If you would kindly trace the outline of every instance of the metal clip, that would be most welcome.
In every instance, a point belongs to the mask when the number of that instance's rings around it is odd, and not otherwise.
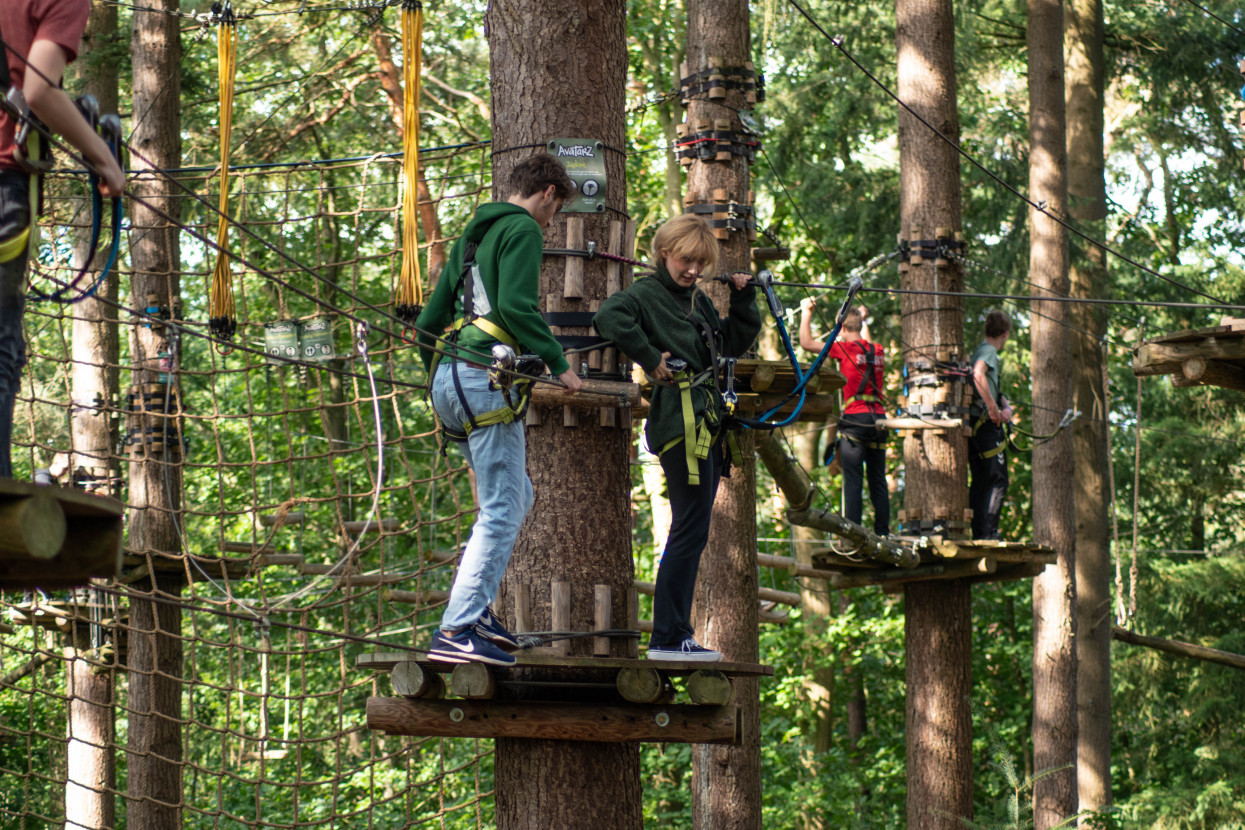
[[[493,359],[488,369],[489,389],[508,392],[513,382],[516,360],[515,350],[509,345],[502,343],[497,343],[492,346],[491,352]]]
[[[366,358],[368,354],[367,336],[370,330],[369,324],[365,321],[357,321],[355,328],[356,344],[356,350],[362,357]]]
[[[728,414],[733,414],[738,402],[738,396],[735,390],[735,366],[738,358],[732,357],[721,357],[718,362],[725,375],[725,388],[722,395]]]

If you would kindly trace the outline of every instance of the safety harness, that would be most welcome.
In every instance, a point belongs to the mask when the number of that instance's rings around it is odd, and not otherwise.
[[[499,341],[492,349],[493,361],[489,368],[490,389],[501,390],[507,405],[479,414],[473,412],[463,391],[459,375],[460,359],[453,359],[450,364],[456,394],[468,420],[460,432],[441,422],[443,439],[442,452],[446,450],[445,440],[464,444],[473,430],[499,424],[507,424],[524,416],[530,402],[534,377],[544,373],[544,361],[533,355],[516,355],[517,341],[503,328],[485,317],[492,309],[476,260],[477,242],[465,242],[461,275],[463,316],[455,320],[446,330],[445,341],[452,346],[456,345],[463,329],[472,325]],[[441,356],[439,352],[434,358],[429,375],[435,374]]]
[[[1009,422],[1004,423],[1004,438],[997,446],[980,454],[980,458],[987,459],[993,458],[1008,448],[1015,452],[1031,452],[1034,448],[1054,439],[1058,434],[1081,415],[1080,410],[1068,409],[1054,431],[1046,435],[1038,435],[1014,426]],[[972,431],[973,437],[990,420],[988,414],[981,415],[974,424]],[[1027,446],[1022,446],[1016,443],[1013,436],[1013,431],[1031,439],[1031,443]]]
[[[28,226],[11,238],[0,241],[0,263],[10,262],[26,252],[33,251],[37,244],[37,229],[35,221],[42,208],[42,174],[52,167],[51,148],[43,137],[44,126],[31,112],[21,89],[13,85],[8,65],[7,55],[0,50],[0,107],[14,124],[14,160],[30,177],[30,217]]]
[[[43,209],[43,175],[52,168],[51,147],[45,136],[49,129],[30,111],[21,88],[13,85],[6,55],[0,53],[0,108],[14,124],[14,160],[29,177],[29,218],[27,226],[10,238],[0,241],[0,263],[12,262],[24,253],[32,255],[38,244],[37,218]],[[74,303],[93,295],[106,278],[118,257],[122,217],[120,197],[112,198],[112,235],[108,259],[99,274],[88,288],[67,300],[63,298],[86,276],[95,257],[101,232],[103,208],[98,175],[90,170],[88,185],[92,194],[92,229],[88,252],[78,273],[73,279],[48,294],[34,287],[30,299]],[[73,101],[91,129],[99,133],[120,164],[122,139],[120,119],[117,115],[101,115],[97,99],[91,95],[83,95]]]
[[[875,368],[879,357],[880,350],[874,344],[860,340],[862,352],[865,358],[865,366],[855,393],[843,403],[844,412],[853,402],[861,402],[882,405],[884,402],[877,384]],[[857,444],[869,449],[884,449],[888,443],[889,432],[873,427],[874,432],[882,437],[871,440],[867,440],[851,433],[850,428],[862,428],[866,425],[839,420],[839,435]],[[826,463],[833,459],[832,453]]]

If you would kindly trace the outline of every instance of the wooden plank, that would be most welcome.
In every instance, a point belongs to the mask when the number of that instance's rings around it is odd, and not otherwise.
[[[594,589],[594,623],[598,631],[611,629],[612,592],[609,584],[595,584]],[[594,638],[593,649],[594,656],[603,657],[610,657],[611,638],[607,636],[599,636]]]
[[[961,428],[964,424],[964,418],[938,418],[934,417],[922,418],[904,417],[906,418],[883,418],[875,421],[875,425],[880,428],[900,430],[948,429]]]
[[[484,738],[516,738],[623,743],[630,742],[738,744],[739,740],[738,707],[625,704],[608,706],[578,703],[449,701],[370,697],[366,706],[367,728],[397,735]]]
[[[872,571],[865,571],[848,575],[837,575],[830,581],[834,587],[843,589],[888,584],[905,584],[910,582],[955,579],[975,576],[980,574],[978,559],[945,563],[923,565],[910,569],[892,569]]]
[[[555,632],[569,632],[571,628],[571,588],[569,582],[561,581],[553,581],[551,585],[551,630]],[[546,648],[551,652],[564,656],[569,655],[570,641],[562,638],[551,643]]]
[[[584,258],[579,256],[566,256],[564,267],[564,284],[563,297],[569,299],[580,299],[584,297]],[[584,219],[580,216],[572,215],[567,217],[566,228],[566,248],[572,250],[583,250],[585,246],[584,237]]]
[[[540,667],[561,667],[569,669],[602,669],[653,668],[678,676],[705,668],[705,663],[696,661],[654,660],[639,658],[560,657],[541,649],[524,649],[513,653],[517,660],[513,668]],[[424,652],[412,650],[368,653],[357,655],[356,668],[389,672],[397,662],[415,661],[444,671],[451,671],[454,665],[427,661]],[[713,663],[713,668],[731,676],[773,676],[774,670],[772,666],[760,664],[729,662]]]

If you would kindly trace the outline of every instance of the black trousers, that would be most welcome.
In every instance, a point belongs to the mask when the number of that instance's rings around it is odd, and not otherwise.
[[[718,443],[712,447],[707,458],[699,461],[699,484],[688,484],[688,469],[682,444],[676,445],[661,456],[660,461],[666,480],[672,516],[671,526],[656,578],[653,607],[653,632],[650,639],[650,648],[676,648],[687,638],[695,635],[691,620],[691,611],[700,558],[708,539],[714,501],[724,466],[722,444]]]
[[[839,454],[842,466],[845,507],[845,518],[858,524],[862,524],[863,508],[862,491],[866,473],[870,497],[874,512],[873,532],[884,536],[889,533],[889,496],[886,479],[886,450],[884,443],[888,436],[885,431],[876,429],[873,425],[878,415],[862,413],[843,416],[839,423]],[[877,447],[868,447],[867,444],[883,444]]]
[[[18,257],[0,265],[0,478],[12,478],[10,448],[14,410],[23,368],[26,363],[26,351],[23,331],[27,254],[23,251]],[[0,172],[0,241],[9,240],[30,224],[29,173],[5,170]]]
[[[1006,448],[988,459],[982,456],[1007,440],[1003,426],[986,421],[969,440],[969,461],[971,477],[969,500],[973,511],[972,528],[974,539],[999,539],[998,528],[1002,505],[1009,485]]]

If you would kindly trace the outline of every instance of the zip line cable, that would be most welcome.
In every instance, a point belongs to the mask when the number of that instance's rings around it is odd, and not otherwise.
[[[917,112],[854,57],[843,45],[844,38],[832,36],[795,0],[787,1],[821,34],[877,87],[969,163],[1030,207],[1046,216],[1086,242],[1143,272],[1155,276],[1176,287],[1218,303],[1224,303],[1219,298],[1176,280],[1140,263],[1080,230],[1048,209],[1045,202],[1035,202],[986,167],[958,143],[943,133]]]
[[[1209,9],[1193,0],[1186,0],[1184,1],[1197,8],[1207,15],[1225,26],[1240,35],[1245,36],[1245,31],[1211,11]]]

